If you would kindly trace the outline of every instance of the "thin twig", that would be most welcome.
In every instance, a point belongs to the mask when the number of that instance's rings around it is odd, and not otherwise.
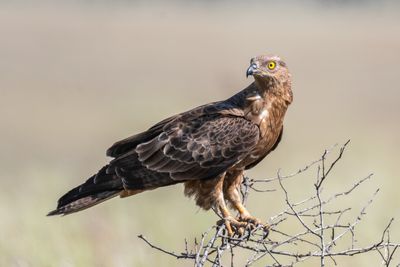
[[[379,189],[375,191],[353,220],[346,221],[344,214],[353,215],[354,207],[350,206],[353,201],[347,201],[348,206],[340,207],[336,209],[326,207],[340,198],[348,198],[367,181],[372,180],[372,174],[356,181],[347,189],[340,191],[329,196],[325,196],[323,187],[326,187],[326,181],[343,156],[350,141],[346,141],[340,148],[333,160],[328,164],[328,159],[337,145],[324,151],[321,157],[295,172],[284,177],[278,170],[276,178],[262,179],[256,180],[244,177],[240,190],[244,206],[252,193],[257,194],[283,194],[285,201],[285,208],[275,215],[270,217],[270,234],[267,239],[262,227],[258,227],[240,236],[230,237],[226,235],[225,225],[214,226],[201,235],[200,242],[194,239],[194,251],[188,249],[188,240],[184,239],[184,252],[178,253],[160,247],[151,243],[142,235],[137,236],[152,248],[180,260],[184,259],[193,261],[194,266],[203,267],[207,262],[216,267],[223,266],[223,255],[230,252],[230,267],[235,266],[235,255],[244,251],[252,252],[244,266],[250,266],[262,259],[268,259],[271,267],[295,266],[312,258],[319,258],[321,267],[327,265],[326,260],[330,259],[334,265],[340,265],[339,261],[341,257],[360,255],[371,252],[376,252],[381,256],[383,266],[392,266],[400,244],[390,241],[390,228],[394,219],[391,219],[377,242],[361,247],[357,246],[357,233],[356,229],[367,213],[367,208],[372,204]],[[317,172],[314,184],[314,191],[311,195],[303,197],[301,201],[294,202],[283,181],[313,169]],[[293,226],[296,222],[300,229],[295,233],[290,233],[286,226],[289,222]],[[276,188],[269,188],[261,189],[255,186],[261,184],[274,184]]]

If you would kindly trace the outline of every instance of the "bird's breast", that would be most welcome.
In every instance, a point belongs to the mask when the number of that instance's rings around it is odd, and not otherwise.
[[[251,111],[246,114],[248,119],[258,125],[260,132],[260,138],[258,143],[255,147],[249,154],[249,155],[240,162],[239,166],[247,166],[259,161],[262,158],[266,156],[274,146],[277,141],[283,126],[283,121],[287,106],[274,102],[265,102],[263,101],[252,106]]]
[[[270,104],[265,102],[261,97],[253,99],[248,103],[247,109],[246,107],[245,109],[245,115],[246,119],[247,119],[258,125],[260,125],[264,119],[265,120],[269,115],[269,110],[271,105]]]

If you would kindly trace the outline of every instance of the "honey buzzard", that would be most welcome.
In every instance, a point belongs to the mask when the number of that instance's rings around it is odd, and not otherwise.
[[[291,77],[285,63],[278,56],[257,56],[251,60],[246,76],[252,75],[255,81],[240,92],[225,100],[204,105],[168,118],[156,124],[146,131],[117,142],[107,150],[107,156],[114,158],[84,183],[71,190],[59,199],[57,208],[47,215],[69,214],[88,208],[116,196],[125,197],[161,187],[184,182],[184,191],[185,195],[194,197],[197,205],[206,210],[213,208],[220,213],[230,236],[247,226],[260,224],[259,220],[251,216],[241,202],[239,191],[244,171],[254,166],[276,148],[282,137],[284,115],[292,100]],[[230,214],[225,201],[229,202],[233,208],[239,212],[239,217],[235,218]]]

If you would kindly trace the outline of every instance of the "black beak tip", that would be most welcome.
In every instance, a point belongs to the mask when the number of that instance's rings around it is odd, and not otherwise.
[[[247,68],[246,74],[246,78],[251,75],[253,75],[257,68],[257,65],[253,64],[252,63],[248,69]]]
[[[246,78],[249,78],[247,77],[253,74],[253,72],[250,67],[248,70],[247,68],[246,74]]]

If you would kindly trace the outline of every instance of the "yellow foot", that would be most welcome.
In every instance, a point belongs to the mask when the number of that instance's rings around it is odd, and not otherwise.
[[[259,227],[260,227],[263,229],[264,233],[264,238],[266,238],[269,234],[270,225],[266,223],[262,223],[262,221],[255,217],[248,215],[244,216],[240,216],[237,221],[244,222],[247,224],[246,227],[248,229],[253,230]]]
[[[263,225],[263,223],[257,218],[249,215],[245,216],[241,216],[243,215],[239,216],[238,220],[242,222],[246,222],[246,223],[254,225],[254,226]]]
[[[244,233],[246,226],[247,228],[248,223],[246,222],[238,221],[238,220],[234,218],[229,216],[217,222],[218,225],[225,224],[226,229],[228,233],[228,236],[232,237],[236,234],[240,236],[242,236]]]

